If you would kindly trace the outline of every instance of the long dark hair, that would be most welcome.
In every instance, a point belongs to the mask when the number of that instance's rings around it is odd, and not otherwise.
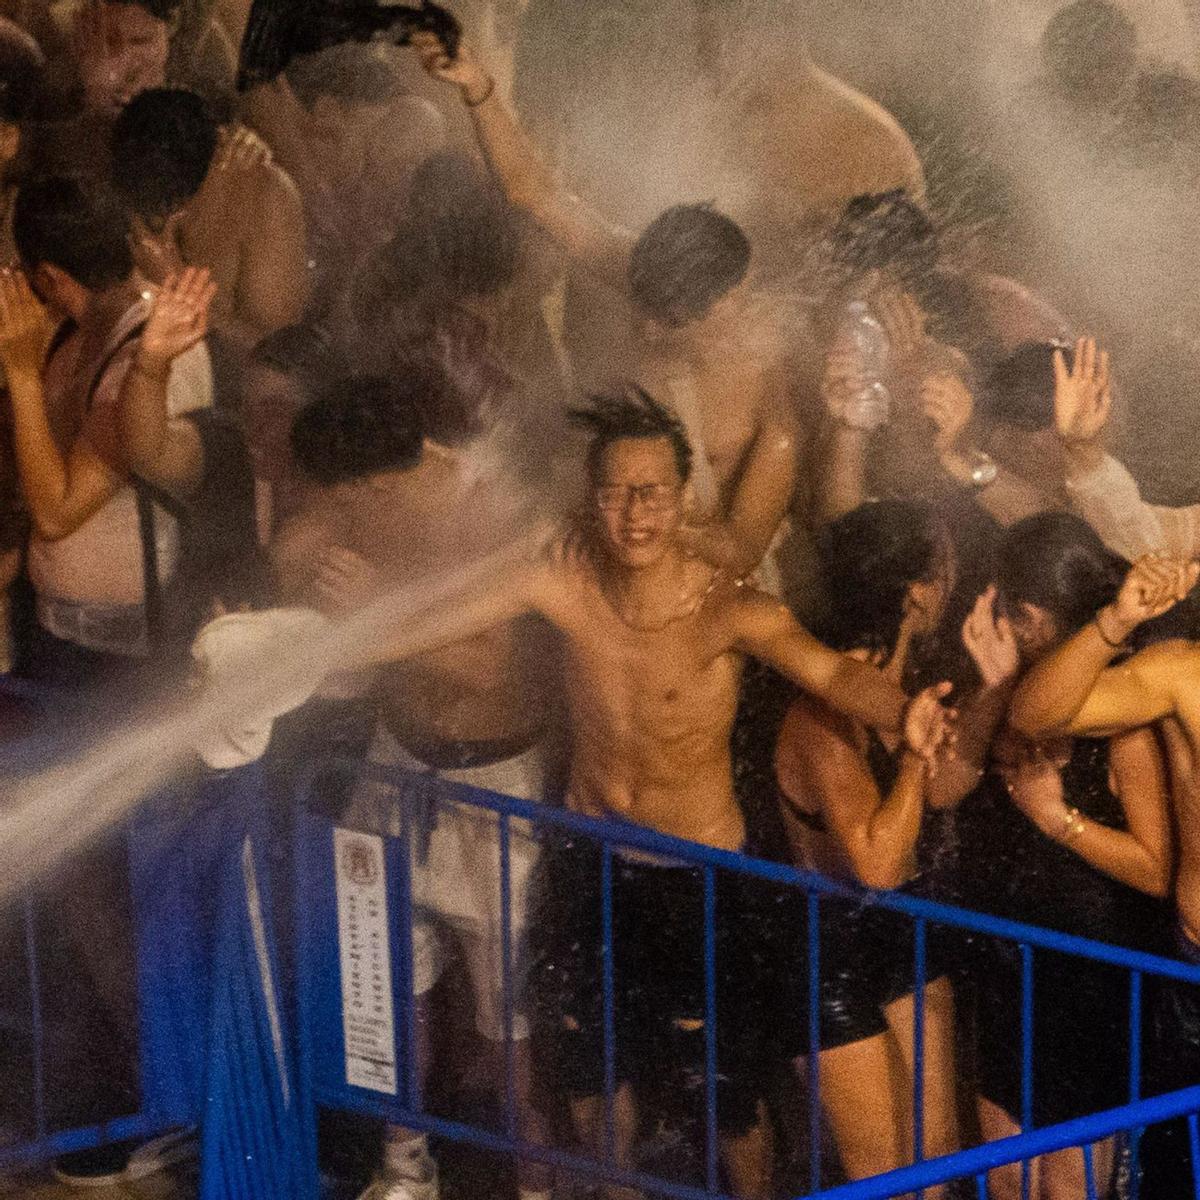
[[[912,583],[932,581],[945,560],[949,544],[948,532],[932,508],[920,503],[889,499],[864,504],[829,524],[821,534],[819,547],[832,603],[832,614],[824,633],[829,644],[840,650],[863,648],[888,655],[894,649],[904,615],[904,600]]]
[[[1098,611],[1115,598],[1129,564],[1108,549],[1094,530],[1079,517],[1061,512],[1043,512],[1016,523],[1004,533],[1000,547],[997,580],[1003,600],[1009,607],[1024,601],[1050,613],[1063,637],[1070,636],[1087,624]]]

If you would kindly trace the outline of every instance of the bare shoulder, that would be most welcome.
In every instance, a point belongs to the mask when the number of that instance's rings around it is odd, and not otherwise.
[[[758,639],[781,635],[797,628],[797,622],[785,604],[776,598],[743,581],[736,581],[722,574],[715,583],[709,602],[713,613],[724,619],[736,635],[743,638]]]
[[[1175,639],[1155,644],[1137,653],[1124,664],[1125,668],[1160,686],[1167,686],[1174,693],[1179,683],[1185,682],[1194,686],[1200,682],[1200,643],[1183,639]]]

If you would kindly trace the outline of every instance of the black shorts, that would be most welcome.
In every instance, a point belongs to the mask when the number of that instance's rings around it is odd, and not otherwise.
[[[705,1028],[704,909],[703,871],[696,867],[631,861],[614,851],[612,869],[614,1067],[617,1082],[638,1084],[677,1071],[685,1089],[704,1097]],[[604,1091],[604,1007],[601,851],[592,841],[560,836],[547,839],[534,888],[531,933],[534,1013],[553,1045],[562,1087],[575,1098],[599,1096]],[[725,870],[715,874],[715,939],[717,1114],[720,1131],[737,1136],[756,1124],[775,1016],[778,943],[787,890]]]
[[[915,922],[911,917],[856,898],[822,897],[819,903],[817,1050],[833,1050],[886,1033],[889,1027],[884,1010],[895,1001],[915,991]],[[778,1040],[788,1057],[807,1056],[811,1049],[808,1000],[810,993],[807,933],[789,945],[779,993],[788,1000],[779,1010]],[[928,984],[950,973],[950,933],[935,927],[927,927],[925,977]],[[799,925],[806,930],[806,919]]]

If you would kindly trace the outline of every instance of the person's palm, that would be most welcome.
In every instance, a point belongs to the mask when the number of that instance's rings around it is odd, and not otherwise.
[[[996,687],[1015,676],[1019,665],[1018,647],[1009,621],[1004,617],[995,615],[996,590],[994,586],[988,588],[978,599],[963,628],[963,641],[978,669],[985,686]]]
[[[1077,342],[1072,366],[1068,369],[1063,350],[1056,350],[1054,356],[1055,394],[1055,426],[1060,439],[1070,444],[1091,443],[1098,440],[1108,423],[1112,405],[1110,370],[1107,352],[1099,350],[1094,339],[1082,338]]]
[[[951,684],[943,683],[926,689],[913,698],[906,708],[903,723],[903,735],[905,744],[909,750],[928,761],[932,760],[950,735],[952,715],[941,703],[951,690]]]
[[[197,344],[207,334],[209,311],[216,289],[207,270],[187,269],[181,275],[169,277],[156,297],[142,337],[142,353],[155,360],[170,362]]]
[[[1200,568],[1197,563],[1151,555],[1139,560],[1127,574],[1113,606],[1114,612],[1121,624],[1130,629],[1167,612],[1195,587]]]
[[[11,375],[19,373],[38,374],[45,362],[54,331],[55,325],[47,310],[33,293],[24,275],[20,272],[6,272],[0,278],[0,357]]]

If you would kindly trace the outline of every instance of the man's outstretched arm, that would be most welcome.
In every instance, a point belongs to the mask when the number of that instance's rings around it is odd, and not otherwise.
[[[496,93],[495,83],[466,47],[460,47],[457,58],[448,58],[440,42],[431,35],[417,35],[412,41],[428,74],[457,87],[471,112],[480,146],[511,203],[527,211],[568,256],[613,287],[626,287],[629,256],[635,240],[632,233],[609,222],[594,209],[561,187],[520,125]]]
[[[834,710],[861,721],[880,731],[910,733],[907,718],[915,705],[900,687],[885,677],[877,668],[826,647],[799,624],[785,606],[764,596],[750,595],[734,607],[735,638],[738,648],[766,663]],[[945,697],[950,685],[941,685],[922,694],[920,744],[911,747],[930,758],[944,740],[945,726],[924,711],[934,699]]]
[[[1194,588],[1200,566],[1150,556],[1139,561],[1129,573],[1116,600],[1098,612],[1094,620],[1035,665],[1018,686],[1010,713],[1010,725],[1032,739],[1055,734],[1109,733],[1139,727],[1171,714],[1174,704],[1169,681],[1156,666],[1162,654],[1156,646],[1116,668],[1106,670],[1134,630],[1143,623],[1166,612]]]

